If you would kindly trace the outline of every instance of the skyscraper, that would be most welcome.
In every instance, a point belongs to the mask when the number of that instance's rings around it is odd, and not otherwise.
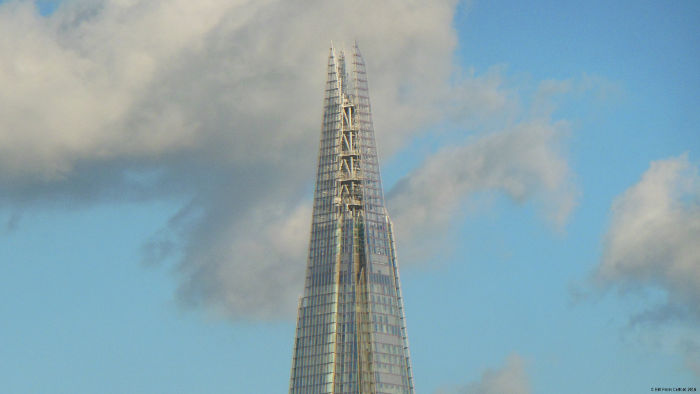
[[[372,121],[364,61],[356,44],[353,48],[351,75],[347,75],[345,54],[331,47],[329,58],[310,241],[304,292],[300,298],[289,393],[414,393],[402,298],[391,222],[385,209]]]

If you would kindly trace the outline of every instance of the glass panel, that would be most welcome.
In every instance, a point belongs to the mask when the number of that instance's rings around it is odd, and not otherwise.
[[[385,210],[369,100],[365,64],[356,45],[352,57],[353,70],[351,79],[346,75],[345,58],[342,52],[337,55],[332,47],[328,63],[328,76],[325,94],[308,262],[304,294],[300,301],[289,393],[414,393],[398,271],[391,223]]]

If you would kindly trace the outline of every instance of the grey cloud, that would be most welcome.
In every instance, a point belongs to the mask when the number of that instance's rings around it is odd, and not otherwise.
[[[2,6],[3,57],[7,65],[0,74],[5,93],[2,97],[1,170],[5,181],[30,178],[38,182],[68,179],[74,174],[76,161],[107,161],[114,158],[148,158],[176,153],[224,146],[218,154],[245,161],[267,158],[259,154],[279,155],[290,140],[299,145],[318,125],[320,97],[328,38],[358,38],[369,58],[376,105],[392,108],[384,112],[388,131],[380,134],[393,141],[417,129],[408,125],[424,122],[436,109],[428,105],[447,88],[446,79],[452,71],[449,56],[456,40],[450,25],[453,4],[437,2],[362,4],[345,10],[341,2],[310,2],[304,6],[282,2],[191,2],[174,0],[170,1],[95,2],[69,2],[47,20],[35,14],[30,3],[10,3]],[[386,150],[396,149],[385,143]]]
[[[651,305],[646,309],[631,316],[627,333],[632,334],[641,330],[660,344],[654,346],[684,355],[686,367],[696,375],[700,375],[697,327],[700,320],[700,218],[700,177],[697,166],[690,162],[686,154],[676,157],[654,161],[638,182],[616,198],[612,206],[611,222],[604,239],[604,248],[602,258],[593,276],[593,283],[600,289],[616,288],[625,293],[641,294],[650,289],[661,289],[666,293],[665,302],[659,305]]]
[[[496,369],[489,369],[483,372],[480,380],[458,388],[438,390],[435,394],[501,394],[505,393],[512,394],[527,394],[531,393],[530,382],[527,373],[525,360],[517,354],[511,354],[507,359],[505,365]]]
[[[700,376],[700,342],[696,342],[688,339],[683,343],[683,347],[685,352],[685,359],[686,367],[694,373],[695,375]]]
[[[649,286],[660,287],[668,292],[669,302],[676,310],[683,308],[700,317],[700,218],[700,178],[697,167],[690,163],[686,155],[652,162],[649,169],[643,174],[641,180],[618,197],[613,204],[611,223],[604,240],[604,250],[601,262],[597,269],[595,279],[602,286],[618,286],[623,289],[643,288]]]
[[[464,211],[464,207],[473,194],[484,191],[500,191],[519,202],[534,198],[541,202],[545,215],[557,226],[563,225],[576,203],[576,191],[567,162],[559,149],[559,142],[566,124],[546,121],[531,121],[522,123],[505,130],[470,139],[460,146],[444,148],[425,160],[422,165],[397,183],[388,195],[388,208],[397,225],[397,238],[402,245],[414,245],[415,249],[424,248],[426,238],[431,242],[442,237],[450,222]]]
[[[629,327],[631,329],[644,326],[656,326],[671,322],[682,322],[688,317],[688,309],[682,305],[673,304],[671,305],[667,305],[655,306],[638,313],[632,316],[629,321]]]
[[[305,265],[306,251],[304,245],[308,238],[308,228],[311,212],[306,203],[296,206],[278,206],[274,203],[270,205],[260,205],[242,217],[231,218],[227,212],[219,212],[225,216],[214,218],[210,216],[206,218],[207,227],[200,227],[194,235],[195,239],[185,251],[185,264],[181,265],[185,279],[179,290],[179,299],[187,304],[214,310],[235,319],[243,316],[259,318],[268,318],[272,316],[290,316],[296,305],[297,298],[300,293]]]
[[[144,257],[148,262],[176,259],[181,286],[178,295],[184,304],[202,305],[237,318],[265,318],[291,312],[302,282],[309,217],[304,199],[313,176],[321,115],[324,68],[329,40],[359,41],[367,60],[379,147],[385,156],[397,150],[426,125],[445,115],[460,100],[472,101],[475,113],[494,113],[503,102],[499,82],[493,75],[484,78],[466,75],[457,87],[451,87],[450,78],[457,71],[450,60],[457,41],[451,25],[456,1],[379,2],[361,1],[350,7],[339,1],[282,2],[158,0],[110,1],[77,0],[63,3],[48,19],[37,15],[31,2],[7,2],[0,6],[0,114],[0,205],[20,211],[29,206],[80,207],[89,204],[165,199],[184,201],[183,209],[144,245]]]
[[[14,212],[9,215],[9,216],[5,224],[4,234],[9,234],[15,231],[17,228],[20,222],[21,216],[19,212]]]

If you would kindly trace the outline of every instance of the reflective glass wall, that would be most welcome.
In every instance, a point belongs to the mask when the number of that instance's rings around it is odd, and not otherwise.
[[[365,65],[356,44],[351,58],[352,70],[348,76],[345,56],[331,48],[329,59],[310,242],[304,293],[300,300],[289,393],[414,393],[400,284],[391,223],[385,209],[372,122]]]

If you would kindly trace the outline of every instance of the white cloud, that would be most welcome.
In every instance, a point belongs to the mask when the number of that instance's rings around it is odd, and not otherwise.
[[[409,134],[434,114],[439,96],[445,93],[452,68],[450,57],[457,39],[450,25],[455,2],[361,2],[350,8],[339,2],[308,2],[302,5],[279,1],[189,1],[181,0],[131,1],[66,1],[49,19],[38,16],[30,2],[11,2],[0,6],[0,32],[5,39],[0,44],[0,82],[4,88],[0,100],[0,180],[58,181],[71,177],[78,161],[102,161],[123,157],[150,157],[195,149],[205,141],[233,149],[224,152],[237,160],[279,151],[291,139],[296,143],[318,127],[326,50],[331,39],[359,40],[368,57],[375,105],[382,109],[377,120],[386,132],[380,134],[385,151],[391,151]]]
[[[397,227],[398,239],[404,245],[417,245],[422,248],[424,239],[433,241],[442,237],[451,220],[460,213],[471,195],[483,191],[500,191],[519,202],[534,198],[541,202],[544,213],[555,225],[562,226],[576,203],[576,193],[566,159],[559,150],[559,142],[566,124],[543,121],[532,121],[523,123],[502,131],[467,140],[463,145],[444,148],[426,159],[422,165],[400,181],[388,195],[388,207]]]
[[[653,305],[631,317],[628,328],[630,334],[638,333],[641,337],[650,336],[660,351],[681,354],[685,359],[686,368],[700,376],[697,328],[700,317],[700,230],[700,177],[697,166],[689,161],[686,154],[680,156],[652,162],[648,170],[642,175],[641,180],[616,198],[612,206],[611,222],[604,240],[603,256],[594,276],[594,282],[602,289],[617,288],[626,292],[643,292],[650,289],[661,289],[666,295],[665,304]]]
[[[480,380],[459,388],[443,390],[438,390],[437,394],[502,394],[506,393],[511,394],[527,394],[531,393],[530,382],[526,370],[525,362],[522,357],[516,354],[511,354],[507,359],[505,365],[497,369],[488,369],[482,375]]]
[[[213,310],[234,319],[242,317],[268,318],[272,316],[290,316],[296,307],[298,297],[301,292],[307,251],[305,246],[308,241],[308,226],[311,214],[307,203],[296,207],[262,205],[240,218],[208,218],[208,227],[198,234],[201,238],[196,247],[187,250],[184,267],[186,280],[180,288],[179,297],[185,303]]]
[[[605,245],[602,260],[597,270],[596,277],[601,284],[611,286],[617,285],[630,289],[651,286],[659,287],[667,291],[670,305],[688,308],[690,312],[700,316],[700,241],[700,178],[697,167],[689,162],[687,155],[652,162],[649,169],[643,174],[641,180],[618,197],[613,204],[611,224],[604,239]]]
[[[180,297],[185,304],[205,305],[237,318],[279,316],[282,310],[292,315],[297,294],[301,292],[309,223],[302,219],[303,199],[313,177],[318,140],[327,51],[330,40],[349,43],[357,39],[366,58],[379,151],[389,156],[434,122],[447,118],[471,127],[498,124],[517,105],[495,69],[482,76],[455,67],[452,56],[458,39],[451,24],[457,4],[455,0],[385,1],[361,0],[348,7],[346,2],[315,0],[303,3],[274,0],[257,1],[123,0],[75,0],[62,3],[50,17],[39,17],[32,3],[12,1],[0,4],[0,181],[0,204],[21,210],[40,203],[61,206],[166,198],[184,201],[186,205],[144,246],[144,256],[150,262],[181,256],[178,272],[181,280]],[[468,193],[480,189],[499,189],[520,200],[536,195],[555,222],[563,221],[573,205],[565,160],[554,149],[562,124],[532,121],[443,152],[446,158],[430,158],[406,187],[410,193],[390,201],[392,212],[402,223],[398,234],[411,234],[420,223],[440,227]],[[429,185],[432,172],[441,175],[439,186],[456,189],[456,199],[418,190]],[[424,204],[436,210],[436,218],[413,216]],[[451,160],[467,163],[455,167]]]
[[[443,105],[456,97],[493,97],[484,107],[485,113],[499,107],[499,84],[468,75],[462,83],[474,87],[457,93],[450,84],[456,35],[451,26],[456,1],[358,1],[351,7],[340,1],[287,2],[283,1],[76,0],[62,3],[50,17],[39,17],[32,3],[12,1],[0,4],[0,151],[0,204],[21,210],[35,204],[49,204],[55,207],[129,200],[176,198],[188,203],[144,248],[146,258],[153,261],[180,255],[181,300],[221,310],[235,317],[270,317],[289,309],[302,289],[309,216],[303,219],[303,197],[314,175],[328,43],[358,41],[367,60],[378,142],[384,155],[395,151],[426,124],[444,115]]]

